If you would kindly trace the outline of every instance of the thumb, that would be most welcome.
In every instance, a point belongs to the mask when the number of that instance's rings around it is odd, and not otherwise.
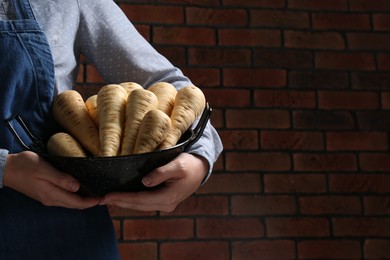
[[[166,181],[171,178],[173,177],[171,176],[170,175],[169,164],[157,168],[149,173],[144,177],[143,176],[142,183],[147,187],[153,187],[158,185]]]
[[[78,191],[80,187],[80,183],[75,179],[71,176],[65,173],[63,173],[59,171],[53,171],[51,175],[49,175],[50,177],[46,180],[57,186],[65,190],[72,192],[76,192]]]

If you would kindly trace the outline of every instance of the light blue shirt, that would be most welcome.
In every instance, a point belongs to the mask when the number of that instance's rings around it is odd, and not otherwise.
[[[111,0],[30,0],[34,14],[47,36],[52,51],[55,67],[55,94],[74,87],[79,67],[79,58],[81,53],[96,67],[107,83],[119,83],[128,81],[137,82],[146,88],[154,83],[164,81],[172,84],[179,89],[192,83],[182,72],[154,49],[138,32],[115,2]],[[208,123],[201,138],[194,144],[189,152],[204,157],[208,162],[210,167],[206,180],[211,173],[213,165],[222,151],[222,143],[215,129]],[[0,0],[0,8],[2,5],[4,10],[0,10],[0,19],[13,19],[14,15],[9,0]],[[8,151],[0,148],[0,188],[3,184],[3,174]]]

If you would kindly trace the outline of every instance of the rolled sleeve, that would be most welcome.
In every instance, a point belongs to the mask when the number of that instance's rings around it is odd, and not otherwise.
[[[0,188],[3,188],[3,183],[4,171],[7,157],[9,152],[7,151],[9,150],[1,149],[0,150]]]

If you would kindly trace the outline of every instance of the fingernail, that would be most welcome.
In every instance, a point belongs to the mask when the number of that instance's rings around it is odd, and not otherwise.
[[[144,177],[142,180],[143,184],[146,185],[146,186],[151,184],[152,180],[150,177]]]
[[[70,182],[69,187],[70,190],[76,192],[79,188],[79,183],[75,181],[71,181],[73,182]]]

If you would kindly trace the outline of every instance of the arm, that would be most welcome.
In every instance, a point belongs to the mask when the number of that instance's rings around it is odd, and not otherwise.
[[[79,1],[81,14],[77,45],[79,49],[98,69],[108,83],[117,83],[129,81],[133,81],[147,87],[157,82],[162,81],[170,83],[178,89],[193,83],[166,59],[161,55],[140,35],[115,3],[109,0],[95,0],[93,1]],[[157,191],[127,194],[117,193],[110,194],[103,199],[102,204],[111,204],[123,207],[144,210],[158,210],[171,211],[183,200],[194,192],[202,182],[206,181],[212,171],[213,165],[222,150],[221,141],[215,129],[208,123],[202,136],[189,152],[181,155],[168,164],[150,173],[143,181],[146,186],[153,186],[164,183],[164,188]]]

